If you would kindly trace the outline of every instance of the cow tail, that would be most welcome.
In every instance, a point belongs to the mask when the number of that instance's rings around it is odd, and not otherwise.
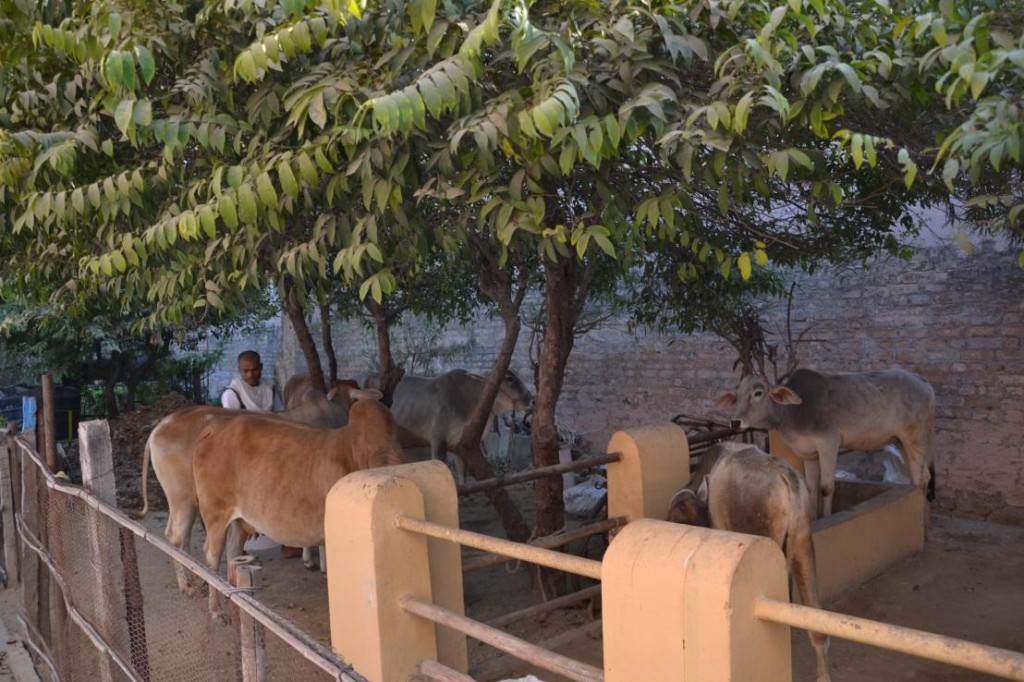
[[[936,496],[936,476],[934,462],[929,465],[929,470],[930,476],[928,486],[927,494],[926,496],[928,501],[933,501]]]
[[[139,519],[145,518],[148,512],[148,501],[147,484],[150,454],[150,445],[148,439],[144,451],[144,455],[142,464],[141,481],[143,503],[143,507],[138,516]]]

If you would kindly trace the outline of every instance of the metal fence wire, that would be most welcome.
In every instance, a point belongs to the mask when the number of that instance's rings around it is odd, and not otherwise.
[[[6,556],[11,588],[20,582],[23,598],[20,622],[42,678],[57,680],[167,680],[171,681],[247,679],[272,680],[347,680],[365,682],[344,661],[289,620],[272,611],[246,590],[235,588],[223,577],[211,574],[193,558],[177,551],[163,539],[87,490],[52,476],[27,440],[9,437],[4,464],[9,466],[9,487],[3,486],[4,504],[12,509],[17,551],[16,557]],[[195,583],[205,582],[232,602],[233,622],[229,627],[210,618],[206,598],[186,598],[178,589],[174,569],[180,563]]]

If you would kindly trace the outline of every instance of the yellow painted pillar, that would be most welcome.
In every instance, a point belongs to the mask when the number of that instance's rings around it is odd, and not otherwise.
[[[327,498],[325,524],[331,635],[333,649],[362,675],[376,682],[396,682],[415,675],[419,660],[438,657],[435,627],[431,622],[408,614],[400,607],[400,599],[407,594],[432,601],[427,539],[423,536],[395,528],[395,519],[399,514],[423,520],[425,507],[424,498],[415,481],[398,474],[399,467],[387,467],[356,472],[343,477],[333,487]]]
[[[459,528],[458,497],[453,477],[445,462],[438,460],[429,460],[424,462],[391,468],[395,475],[415,482],[423,496],[425,520],[453,528]],[[465,614],[461,548],[459,544],[433,538],[427,538],[431,588],[434,604],[459,614]],[[464,673],[468,671],[468,658],[467,639],[465,635],[450,628],[436,626],[438,661],[450,668]]]
[[[671,496],[689,482],[689,446],[684,430],[673,422],[639,427],[614,433],[607,447],[607,453],[620,453],[620,461],[608,465],[608,517],[625,516],[631,522],[641,518],[666,519]]]
[[[668,682],[786,682],[792,679],[789,627],[758,620],[753,613],[758,595],[788,601],[788,585],[785,560],[778,546],[766,538],[706,529],[649,519],[632,522],[618,533],[605,555],[602,566],[603,624],[605,682],[634,682],[641,679]]]

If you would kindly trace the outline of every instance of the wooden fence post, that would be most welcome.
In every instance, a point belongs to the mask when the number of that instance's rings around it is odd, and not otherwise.
[[[98,569],[94,574],[98,608],[97,619],[98,630],[108,643],[130,642],[129,656],[141,678],[143,673],[148,677],[149,666],[146,651],[145,628],[135,551],[134,538],[129,537],[126,542],[119,530],[103,517],[98,515],[94,523],[81,518],[87,525],[89,548]],[[79,448],[82,470],[83,486],[99,499],[112,506],[116,506],[116,493],[109,426],[104,419],[79,423]],[[99,671],[103,679],[118,679],[120,675],[108,657],[104,657]],[[128,575],[125,569],[126,563],[136,568],[135,575]],[[125,553],[130,555],[127,563],[121,558]]]
[[[237,669],[239,674],[238,679],[244,682],[263,682],[268,679],[264,628],[246,612],[232,602],[231,607],[237,645],[236,649],[238,661]],[[231,559],[228,563],[228,580],[234,586],[250,592],[259,587],[259,572],[261,568],[255,561],[255,557],[242,556]]]
[[[636,680],[657,680],[661,682],[788,682],[792,674],[789,628],[763,621],[753,615],[758,596],[787,601],[788,583],[785,560],[777,545],[765,538],[713,530],[642,518],[623,528],[611,544],[602,563],[604,656],[605,682],[632,682]]]

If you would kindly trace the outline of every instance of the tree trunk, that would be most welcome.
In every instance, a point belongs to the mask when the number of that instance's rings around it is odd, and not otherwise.
[[[119,416],[119,409],[116,396],[116,387],[119,377],[117,371],[112,371],[111,375],[107,377],[104,383],[104,398],[106,417],[108,419],[112,419]]]
[[[371,299],[366,299],[365,306],[374,320],[376,333],[380,374],[380,383],[379,388],[383,394],[382,402],[389,407],[392,403],[394,391],[404,374],[404,369],[395,364],[391,348],[390,327],[394,320],[383,305],[377,303]]]
[[[462,458],[469,473],[477,480],[485,480],[494,477],[494,473],[481,451],[481,443],[501,381],[508,370],[518,338],[521,324],[517,312],[510,315],[503,311],[506,330],[498,355],[476,409],[463,429],[459,442],[454,449],[457,455]],[[486,494],[498,513],[507,536],[511,541],[526,542],[531,534],[529,528],[504,486],[487,490]]]
[[[329,385],[338,379],[338,364],[336,355],[333,346],[330,307],[329,303],[326,302],[320,305],[322,347],[328,361],[328,368],[329,372],[327,381]]]
[[[575,304],[579,263],[572,257],[563,257],[557,262],[545,261],[545,292],[546,320],[537,375],[537,393],[532,415],[531,448],[535,467],[539,468],[558,464],[559,438],[555,417],[558,398],[561,392],[565,371],[574,342],[573,329],[577,316]],[[558,531],[564,526],[564,505],[562,476],[540,478],[536,487],[537,510],[536,536],[542,537]]]
[[[308,372],[314,387],[323,392],[327,391],[319,355],[316,346],[305,317],[303,308],[295,301],[293,286],[286,280],[284,288],[284,308],[292,325],[306,361]]]

